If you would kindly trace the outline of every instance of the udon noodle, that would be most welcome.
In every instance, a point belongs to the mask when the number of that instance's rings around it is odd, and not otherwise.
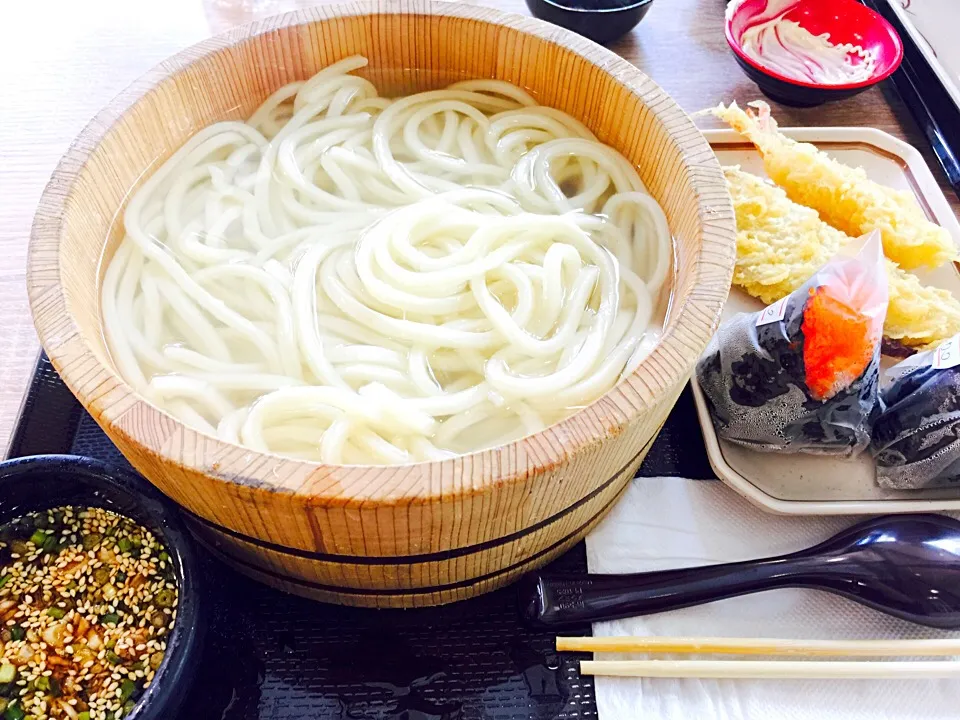
[[[476,80],[396,99],[381,98],[370,81],[351,74],[367,61],[353,56],[272,94],[247,122],[220,122],[199,132],[154,173],[131,198],[124,216],[125,236],[107,268],[102,289],[103,324],[112,358],[121,376],[148,399],[196,430],[254,449],[334,464],[393,464],[438,459],[507,442],[542,429],[595,400],[635,368],[658,338],[655,308],[670,267],[671,245],[666,220],[630,163],[571,116],[537,104],[527,92],[502,81]]]

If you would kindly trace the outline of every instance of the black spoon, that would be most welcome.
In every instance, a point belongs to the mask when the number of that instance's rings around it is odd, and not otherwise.
[[[691,606],[740,595],[782,587],[804,587],[820,589],[839,594],[876,609],[919,624],[946,629],[960,628],[960,521],[938,515],[883,516],[859,523],[808,550],[772,558],[692,568],[632,574],[586,575],[532,574],[521,581],[519,593],[520,611],[526,622],[541,627],[556,627],[641,615]]]

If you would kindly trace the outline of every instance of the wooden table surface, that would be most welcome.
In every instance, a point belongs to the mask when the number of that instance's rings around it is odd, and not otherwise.
[[[0,450],[6,450],[39,349],[26,298],[24,277],[28,241],[34,208],[58,159],[88,120],[131,81],[168,56],[208,36],[246,22],[318,2],[307,0],[21,0],[4,5],[5,16],[0,31]],[[689,112],[734,99],[741,103],[760,97],[756,86],[745,77],[734,60],[723,37],[724,0],[657,0],[642,24],[612,48],[651,76]],[[960,207],[907,109],[889,90],[876,88],[840,103],[806,110],[774,108],[782,125],[874,126],[904,139],[922,150],[957,212]],[[485,0],[484,4],[519,13],[528,13],[523,0]]]

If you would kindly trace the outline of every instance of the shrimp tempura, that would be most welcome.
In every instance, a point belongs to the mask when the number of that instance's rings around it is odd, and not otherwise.
[[[847,243],[852,241],[851,237],[822,221],[814,210],[791,201],[782,189],[752,174],[728,167],[724,172],[733,201],[737,227],[737,258],[733,283],[768,304],[788,295],[799,287]],[[960,332],[960,302],[946,290],[922,285],[916,276],[903,270],[888,259],[887,266],[889,300],[883,335],[908,347],[923,348],[937,344]]]
[[[851,168],[831,158],[811,144],[797,142],[780,134],[765,102],[754,102],[758,112],[745,111],[733,103],[729,106],[718,106],[713,113],[751,141],[762,155],[765,169],[772,180],[784,189],[791,200],[816,210],[825,222],[850,236],[861,236],[875,229],[881,231],[885,255],[904,268],[935,267],[958,258],[957,249],[946,230],[928,220],[910,192],[894,190],[868,179],[862,168]]]

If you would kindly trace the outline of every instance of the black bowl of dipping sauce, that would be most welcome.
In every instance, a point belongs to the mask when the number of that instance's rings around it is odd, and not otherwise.
[[[632,30],[643,18],[653,5],[653,0],[526,0],[527,7],[534,16],[573,31],[601,44],[606,44],[621,37]]]
[[[177,589],[176,617],[167,637],[163,660],[132,710],[122,717],[126,720],[169,720],[175,716],[196,673],[206,629],[201,577],[196,554],[190,537],[179,516],[177,506],[136,473],[89,458],[64,455],[44,455],[13,459],[0,463],[0,526],[30,513],[67,506],[103,508],[128,518],[153,533],[168,555]]]

